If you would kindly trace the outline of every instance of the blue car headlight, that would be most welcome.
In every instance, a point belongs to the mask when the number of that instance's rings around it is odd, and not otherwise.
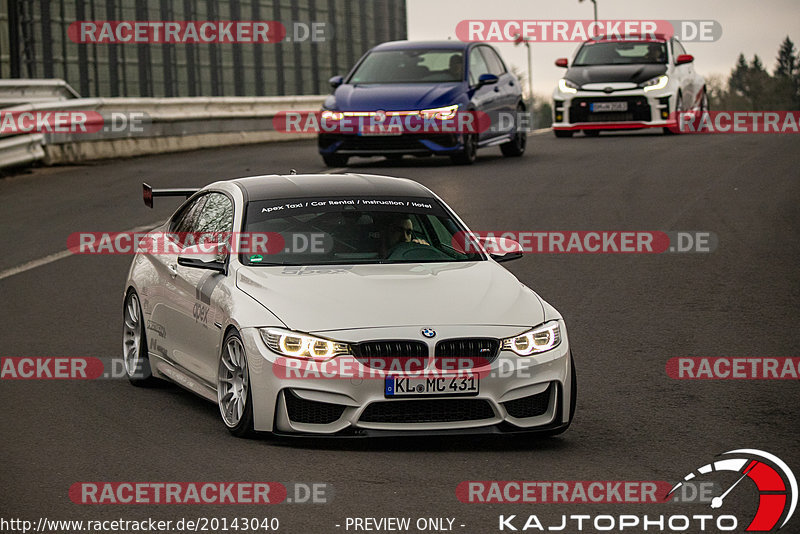
[[[449,106],[422,110],[419,112],[422,117],[427,118],[433,118],[441,120],[447,120],[451,119],[455,116],[459,106],[457,104]]]
[[[344,118],[344,114],[342,112],[330,110],[323,110],[321,116],[322,119],[333,120],[341,120]]]

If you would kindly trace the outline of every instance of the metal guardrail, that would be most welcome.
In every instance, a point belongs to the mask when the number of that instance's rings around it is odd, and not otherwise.
[[[28,103],[49,102],[80,98],[80,96],[66,81],[58,79],[6,79],[0,81],[0,108],[20,105]]]
[[[42,144],[43,138],[43,134],[30,134],[0,139],[0,167],[7,166],[16,166],[30,163],[40,160],[45,156]]]
[[[210,147],[295,139],[310,135],[275,132],[271,119],[280,111],[318,110],[326,97],[320,96],[262,97],[127,98],[95,98],[31,103],[0,110],[3,114],[9,112],[83,111],[99,113],[103,118],[103,126],[99,131],[88,133],[45,133],[37,136],[41,147],[30,152],[37,157],[18,162],[16,149],[6,148],[0,143],[0,168],[40,160],[47,164],[72,163],[89,160],[179,151]],[[143,116],[141,131],[115,130],[109,122],[115,116],[132,116],[136,114]],[[4,141],[26,136],[22,135],[0,139]]]

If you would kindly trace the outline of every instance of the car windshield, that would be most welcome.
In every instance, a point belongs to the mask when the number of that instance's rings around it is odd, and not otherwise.
[[[431,50],[421,49],[373,51],[361,62],[347,82],[353,84],[388,83],[420,83],[443,82],[461,82],[464,78],[464,63],[462,50],[435,49]]]
[[[573,66],[644,64],[663,64],[667,62],[667,53],[666,44],[662,42],[639,42],[622,41],[618,42],[592,42],[584,43],[573,62]]]
[[[266,236],[266,252],[245,247],[240,247],[240,261],[246,265],[308,265],[445,262],[478,261],[486,259],[481,253],[454,243],[454,237],[463,235],[464,230],[436,199],[413,197],[326,197],[256,201],[248,202],[243,230],[245,236]]]

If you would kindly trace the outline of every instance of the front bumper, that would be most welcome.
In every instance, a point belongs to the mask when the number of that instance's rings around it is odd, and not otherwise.
[[[554,94],[552,129],[557,130],[566,130],[633,129],[674,126],[675,122],[670,114],[674,110],[675,96],[672,91],[666,89],[658,91],[646,92],[642,89],[633,89],[611,92],[578,90],[577,93],[563,93],[557,90]],[[592,111],[593,103],[625,102],[627,109],[623,111]]]
[[[478,395],[471,396],[441,396],[421,398],[386,398],[384,391],[384,373],[364,366],[351,356],[338,357],[354,359],[339,367],[359,371],[356,375],[321,377],[318,373],[307,376],[287,370],[285,360],[268,349],[255,328],[242,329],[242,336],[248,357],[255,430],[287,434],[362,436],[450,432],[475,434],[544,431],[562,426],[568,422],[571,398],[571,374],[569,344],[562,322],[562,343],[553,350],[534,357],[520,357],[512,352],[501,351],[492,363],[475,371],[481,375]],[[432,355],[437,340],[468,337],[491,337],[499,339],[521,333],[524,328],[489,326],[471,328],[433,325],[438,334],[435,341],[426,341]],[[377,328],[335,333],[338,340],[353,342],[380,339],[419,339],[419,327]]]
[[[352,156],[400,155],[428,155],[432,154],[445,155],[463,150],[462,134],[444,133],[441,134],[417,134],[383,135],[329,134],[319,134],[318,139],[318,149],[320,154],[327,155],[338,154]]]

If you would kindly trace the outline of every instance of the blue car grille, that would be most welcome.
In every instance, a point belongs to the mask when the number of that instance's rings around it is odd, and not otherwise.
[[[395,136],[373,136],[335,135],[326,134],[319,136],[318,144],[322,148],[326,148],[338,141],[343,141],[337,150],[357,151],[362,150],[379,152],[384,150],[430,151],[429,147],[424,144],[422,140],[429,141],[446,148],[455,147],[458,142],[458,136],[451,134],[434,134],[430,135],[418,134],[407,134]]]

